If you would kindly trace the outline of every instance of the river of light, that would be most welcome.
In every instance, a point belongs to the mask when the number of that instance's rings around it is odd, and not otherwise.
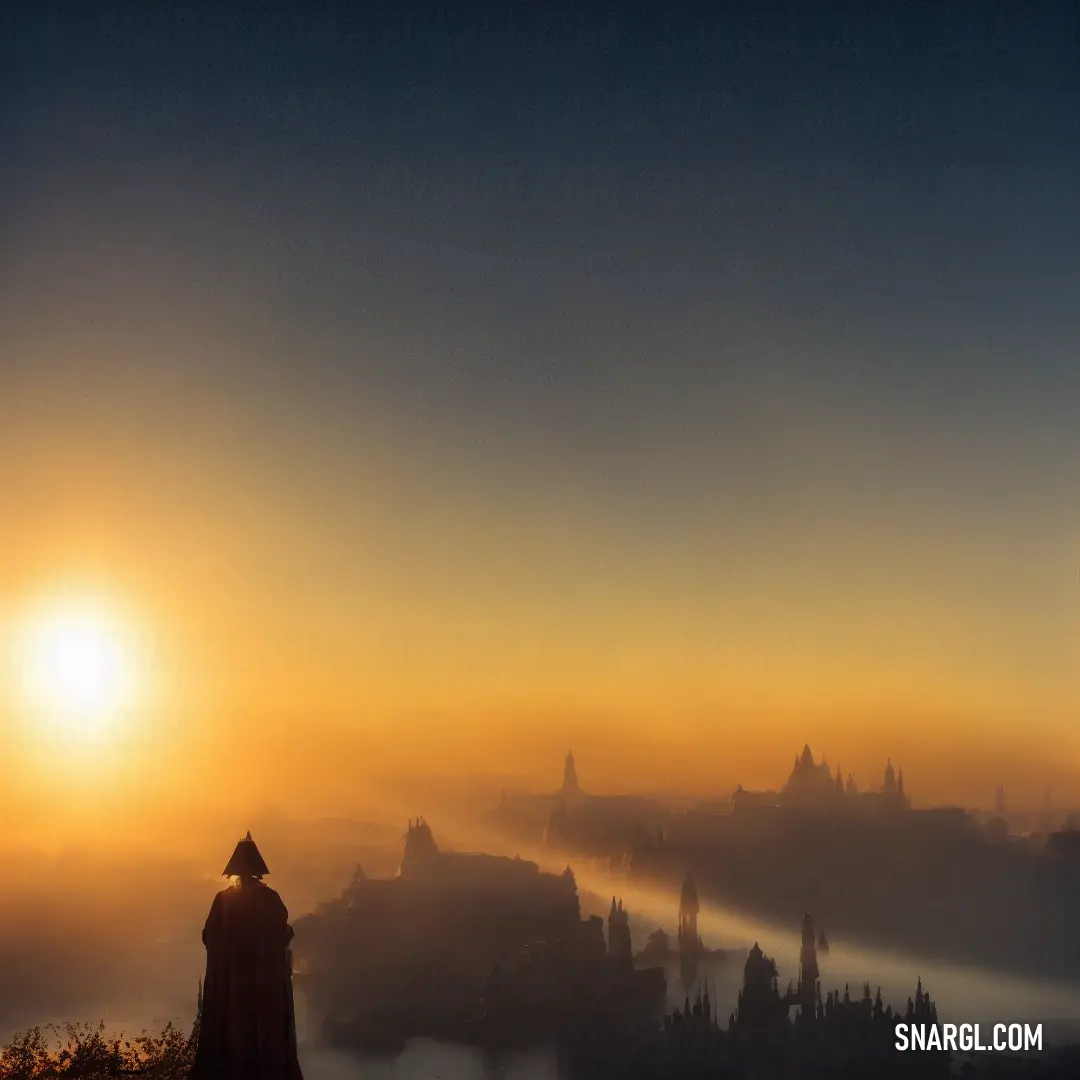
[[[822,993],[849,985],[853,997],[861,996],[864,982],[870,982],[872,994],[880,986],[885,1003],[901,1008],[914,993],[919,979],[937,1002],[941,1019],[956,1022],[1040,1022],[1060,1040],[1080,1038],[1080,981],[1016,976],[947,962],[922,959],[844,942],[830,934],[830,952],[819,957]],[[733,950],[732,960],[710,966],[722,1018],[734,1009],[741,983],[745,952],[754,941],[778,963],[781,989],[798,979],[801,913],[793,912],[790,926],[783,927],[711,904],[702,904],[698,928],[706,947]],[[619,895],[644,933],[661,925],[671,934],[677,924],[678,894],[672,889],[638,884],[594,868],[574,866],[580,890],[603,897]],[[683,988],[674,985],[672,995],[676,1001]]]

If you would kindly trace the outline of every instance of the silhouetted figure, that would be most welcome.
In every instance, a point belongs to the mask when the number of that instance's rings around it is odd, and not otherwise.
[[[222,875],[237,878],[236,883],[215,896],[203,933],[207,962],[198,1045],[191,1075],[194,1080],[302,1080],[297,1053],[289,942],[293,934],[286,907],[277,893],[258,880],[270,872],[249,833],[238,844]]]

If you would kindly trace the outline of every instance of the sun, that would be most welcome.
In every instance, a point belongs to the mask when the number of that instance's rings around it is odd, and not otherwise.
[[[85,730],[103,727],[117,717],[127,702],[130,688],[130,659],[118,627],[103,613],[94,610],[64,609],[50,612],[38,619],[25,635],[24,674],[31,705],[44,717],[63,720]]]

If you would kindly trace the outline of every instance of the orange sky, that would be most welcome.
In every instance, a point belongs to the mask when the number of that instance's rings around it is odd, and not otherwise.
[[[206,787],[206,798],[272,800],[284,789],[297,808],[347,806],[351,788],[410,772],[497,773],[554,785],[567,744],[578,751],[584,781],[595,790],[685,787],[703,793],[780,783],[803,740],[869,783],[889,756],[903,764],[915,799],[989,804],[997,780],[1032,802],[1050,785],[1060,803],[1080,800],[1075,781],[1078,706],[1076,557],[1064,541],[1016,529],[993,536],[958,515],[889,520],[820,501],[820,516],[783,514],[742,521],[717,501],[701,497],[691,518],[666,523],[589,494],[553,470],[546,484],[491,482],[421,433],[369,431],[300,445],[257,428],[246,441],[226,426],[180,440],[192,408],[160,405],[158,442],[135,411],[49,400],[44,384],[28,384],[23,419],[2,435],[5,527],[0,539],[0,585],[9,633],[44,600],[89,595],[123,627],[143,675],[139,715],[112,733],[113,784],[171,792]],[[29,770],[20,783],[28,791],[48,755],[10,680],[5,706]],[[246,762],[242,777],[228,775],[238,752]]]

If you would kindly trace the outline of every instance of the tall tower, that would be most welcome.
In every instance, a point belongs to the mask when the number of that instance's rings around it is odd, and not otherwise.
[[[621,975],[633,971],[632,939],[629,924],[629,916],[620,899],[617,905],[614,896],[613,898],[608,920],[608,951],[616,969]]]
[[[681,951],[695,953],[699,951],[701,946],[697,923],[700,906],[696,883],[691,873],[688,872],[683,882],[680,899],[678,931],[678,943]]]
[[[698,965],[703,949],[699,935],[697,922],[700,906],[696,883],[691,873],[688,871],[681,888],[678,929],[678,941],[680,952],[680,975],[687,993],[697,977]]]
[[[896,792],[896,779],[890,758],[887,762],[882,789],[884,796],[889,799],[895,798]]]
[[[566,757],[564,767],[564,773],[561,792],[564,797],[575,797],[580,794],[578,779],[573,751],[569,751]]]
[[[802,925],[802,942],[800,954],[800,972],[799,999],[803,1016],[809,1019],[814,1017],[818,990],[819,970],[817,956],[814,922],[811,913],[808,911],[804,913]]]

